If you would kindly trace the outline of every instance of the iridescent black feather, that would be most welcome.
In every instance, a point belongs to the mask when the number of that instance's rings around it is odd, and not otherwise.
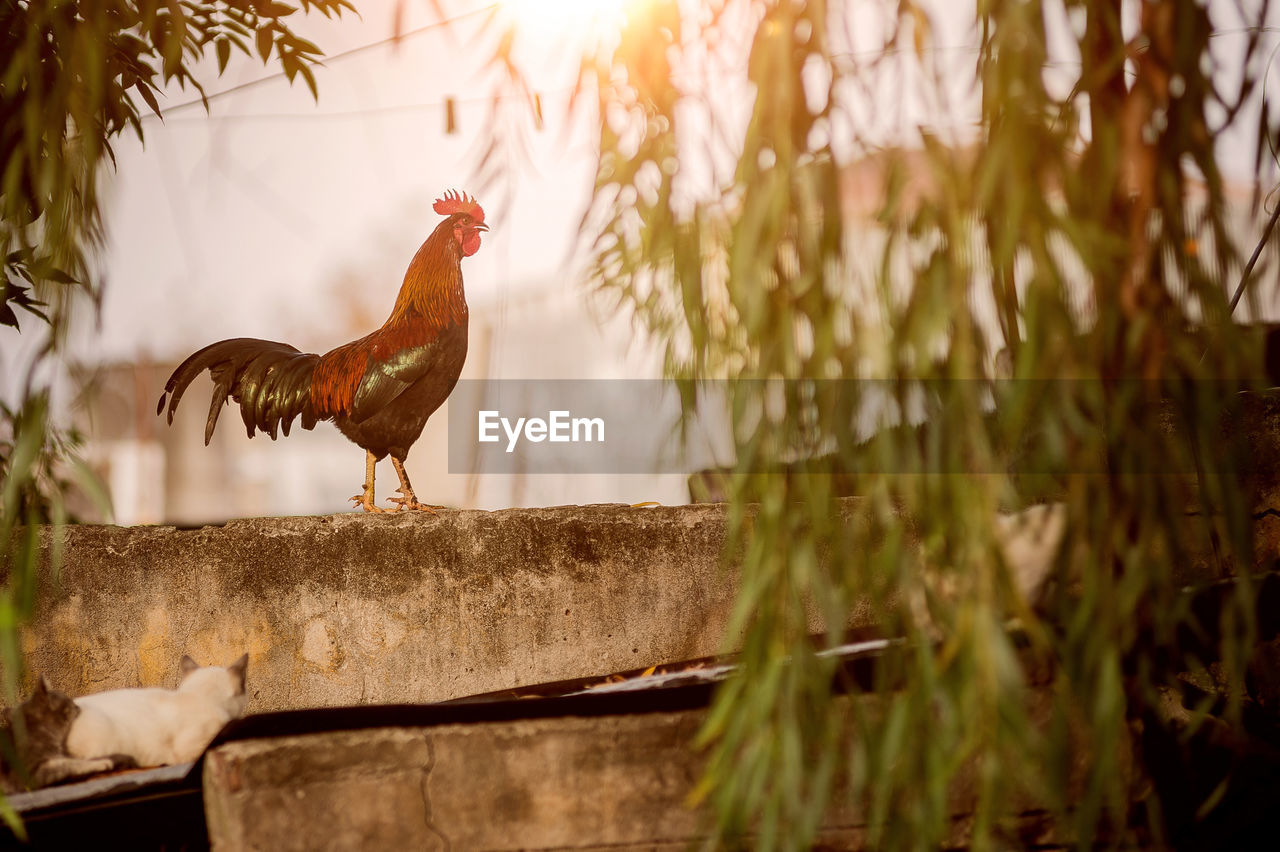
[[[209,370],[214,386],[205,432],[205,444],[209,444],[223,405],[230,399],[238,403],[248,436],[252,438],[258,429],[275,439],[279,430],[287,436],[293,420],[300,417],[303,429],[312,430],[318,419],[311,406],[311,381],[320,356],[303,352],[287,344],[251,338],[237,338],[217,342],[198,351],[185,360],[171,375],[159,400],[157,414],[165,413],[167,400],[167,420],[171,424],[178,404],[187,387],[203,370]]]

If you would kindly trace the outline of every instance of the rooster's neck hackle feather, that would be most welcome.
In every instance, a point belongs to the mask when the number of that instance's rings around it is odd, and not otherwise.
[[[311,399],[314,410],[321,416],[349,414],[370,363],[389,359],[399,352],[433,343],[446,328],[467,324],[468,314],[461,270],[461,249],[454,235],[452,220],[442,221],[419,249],[406,271],[404,281],[390,316],[381,328],[366,337],[340,347],[321,357],[312,384]]]
[[[461,248],[455,239],[450,221],[446,220],[439,225],[418,250],[406,271],[403,283],[390,317],[384,325],[385,329],[408,322],[424,322],[438,331],[466,321],[468,314],[461,269]]]

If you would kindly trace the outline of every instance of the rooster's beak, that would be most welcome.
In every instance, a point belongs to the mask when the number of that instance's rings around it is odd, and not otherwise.
[[[489,226],[482,223],[472,225],[475,230],[485,231],[489,231]]]

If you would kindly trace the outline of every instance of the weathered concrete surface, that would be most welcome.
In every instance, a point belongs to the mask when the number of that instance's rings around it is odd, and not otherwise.
[[[211,841],[216,849],[524,849],[638,845],[655,841],[678,841],[697,835],[697,816],[682,803],[697,777],[699,764],[690,746],[702,714],[688,711],[630,716],[532,720],[323,734],[226,744],[205,758],[205,805]]]
[[[205,528],[79,526],[68,529],[61,582],[41,590],[37,615],[23,634],[29,680],[43,672],[56,688],[75,695],[124,686],[175,684],[184,652],[204,663],[226,663],[249,652],[250,711],[371,703],[424,702],[637,668],[719,653],[737,587],[736,573],[721,568],[726,509],[718,505],[636,508],[612,505],[382,516],[357,514],[242,520]],[[1029,546],[1006,545],[1020,585],[1032,598],[1048,571],[1061,524],[1041,536],[1036,524],[1006,525]],[[1259,528],[1259,564],[1276,556],[1275,527]],[[871,619],[864,605],[851,614],[848,626],[866,625]],[[1056,517],[1046,506],[1025,514]],[[814,610],[809,628],[824,629]]]
[[[707,811],[690,808],[690,797],[705,768],[694,740],[707,711],[693,709],[616,715],[575,716],[337,732],[226,743],[206,755],[202,782],[209,838],[215,850],[331,850],[381,849],[452,850],[583,849],[638,850],[695,848],[708,832]],[[831,851],[864,849],[865,816],[838,790],[823,822],[818,845]],[[947,845],[967,844],[979,776],[974,765],[965,765],[951,787],[948,805],[954,820]],[[1027,845],[1070,843],[1043,811],[1015,803],[1022,815],[1014,822]],[[1032,708],[1040,724],[1048,725],[1050,703],[1039,693]],[[1073,761],[1077,777],[1081,777],[1086,757]]]
[[[219,850],[356,849],[649,849],[667,844],[683,844],[705,833],[704,814],[688,809],[687,798],[701,772],[701,761],[692,745],[703,710],[585,718],[577,717],[346,732],[229,743],[208,754],[205,765],[205,805],[211,843]]]
[[[248,651],[251,711],[362,703],[433,701],[533,683],[578,677],[719,653],[737,582],[719,568],[725,519],[722,506],[666,507],[587,506],[493,512],[463,511],[391,516],[345,515],[244,520],[191,531],[162,527],[76,527],[68,530],[61,582],[40,595],[40,610],[23,637],[29,672],[47,674],[55,686],[74,695],[123,686],[175,684],[184,652],[204,663],[225,663]]]

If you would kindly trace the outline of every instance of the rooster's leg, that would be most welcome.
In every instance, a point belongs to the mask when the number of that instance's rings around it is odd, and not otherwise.
[[[384,513],[386,510],[380,508],[375,505],[374,492],[375,468],[377,459],[372,452],[367,450],[366,465],[366,474],[363,493],[355,495],[350,498],[354,505],[361,507],[366,513]]]
[[[408,510],[425,511],[435,515],[434,507],[418,502],[411,485],[402,461],[393,455],[392,460],[393,466],[401,482],[401,487],[397,490],[403,497],[388,497],[389,502],[398,503],[399,507],[393,511]]]

